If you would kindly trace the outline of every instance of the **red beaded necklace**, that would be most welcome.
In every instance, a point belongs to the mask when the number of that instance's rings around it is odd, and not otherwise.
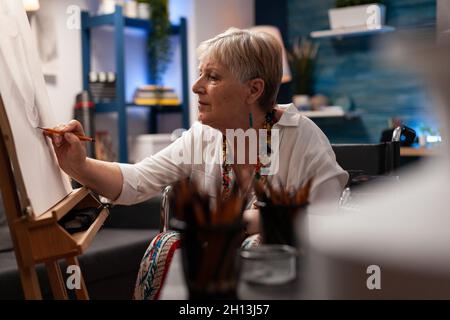
[[[227,147],[226,136],[224,133],[222,141],[223,160],[222,165],[222,179],[223,193],[225,196],[229,194],[231,181],[230,173],[232,168],[231,164],[227,163]],[[271,153],[271,130],[276,121],[275,113],[275,109],[271,109],[273,110],[267,112],[265,116],[265,120],[262,127],[263,129],[267,130],[267,156],[270,157]],[[260,179],[265,177],[261,175],[261,168],[267,167],[271,162],[263,164],[258,155],[257,162],[255,166],[255,179],[259,180]]]

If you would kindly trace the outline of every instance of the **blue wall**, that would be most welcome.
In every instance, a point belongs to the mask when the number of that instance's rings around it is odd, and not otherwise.
[[[418,78],[401,70],[395,70],[383,65],[381,51],[375,46],[377,38],[390,36],[400,32],[420,34],[425,37],[435,37],[436,0],[385,0],[387,13],[386,24],[397,28],[394,33],[338,39],[316,39],[320,46],[315,73],[314,93],[321,93],[335,100],[345,95],[351,98],[356,108],[363,111],[361,117],[353,120],[325,119],[316,121],[332,142],[378,142],[383,129],[387,128],[390,116],[403,119],[406,124],[418,129],[421,124],[434,125],[434,121],[430,116],[433,112],[431,104],[423,87]],[[296,36],[308,36],[313,31],[329,29],[328,9],[334,7],[335,0],[287,0],[287,37],[290,44]]]

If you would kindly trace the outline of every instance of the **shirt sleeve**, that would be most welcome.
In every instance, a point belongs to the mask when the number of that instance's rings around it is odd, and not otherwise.
[[[112,203],[129,205],[141,202],[157,195],[162,191],[164,187],[189,176],[192,169],[191,161],[190,160],[193,149],[192,128],[191,128],[170,145],[154,155],[146,158],[135,164],[118,163],[123,177],[122,189],[119,197]]]

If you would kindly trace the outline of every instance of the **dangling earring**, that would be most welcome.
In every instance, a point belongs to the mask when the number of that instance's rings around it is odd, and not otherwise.
[[[251,111],[249,114],[249,124],[250,128],[253,128],[253,119]]]

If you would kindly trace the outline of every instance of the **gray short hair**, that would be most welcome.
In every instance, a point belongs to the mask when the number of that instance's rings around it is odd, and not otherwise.
[[[211,58],[229,69],[232,74],[243,83],[254,78],[260,78],[264,81],[265,85],[264,91],[259,100],[260,106],[266,111],[270,110],[275,103],[281,82],[282,76],[282,47],[274,36],[264,32],[253,31],[234,28],[230,28],[223,33],[201,43],[197,49],[197,53],[200,60],[204,60],[207,57]]]

